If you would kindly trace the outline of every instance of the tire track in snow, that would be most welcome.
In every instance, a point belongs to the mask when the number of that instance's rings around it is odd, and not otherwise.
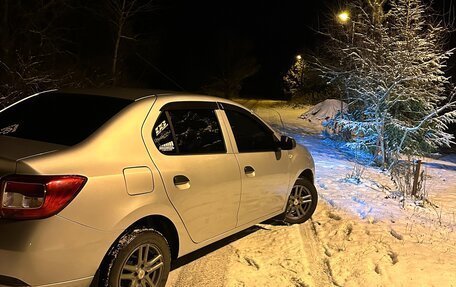
[[[322,246],[318,238],[318,234],[314,224],[315,224],[311,218],[307,223],[301,224],[300,229],[301,237],[304,251],[309,254],[306,258],[310,271],[311,269],[313,282],[312,286],[321,287],[336,286],[332,277],[332,272],[328,260],[322,252],[323,250]]]
[[[232,246],[227,245],[185,265],[177,269],[173,270],[166,286],[180,287],[201,286],[221,287],[225,286],[227,270],[230,260],[235,256]]]

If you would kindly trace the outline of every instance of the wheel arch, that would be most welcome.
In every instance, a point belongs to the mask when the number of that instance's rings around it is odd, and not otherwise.
[[[299,174],[297,178],[306,179],[310,181],[310,182],[314,184],[314,175],[312,170],[310,169],[306,169],[304,170]]]
[[[142,218],[138,220],[129,226],[119,237],[119,238],[125,234],[130,232],[135,229],[146,228],[150,228],[155,230],[161,233],[165,237],[168,242],[170,248],[172,260],[178,258],[179,248],[179,236],[176,228],[172,221],[166,217],[161,215],[151,215]]]

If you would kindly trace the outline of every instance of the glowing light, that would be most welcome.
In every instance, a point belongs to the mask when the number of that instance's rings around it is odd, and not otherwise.
[[[341,12],[337,15],[337,18],[340,23],[347,23],[350,19],[350,15],[348,11],[343,11]]]
[[[296,60],[300,61],[302,58],[302,56],[301,55],[297,55],[296,58]]]

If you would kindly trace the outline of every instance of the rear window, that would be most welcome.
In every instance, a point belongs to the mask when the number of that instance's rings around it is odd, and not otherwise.
[[[0,135],[4,135],[70,146],[79,143],[88,137],[102,125],[121,110],[132,102],[131,100],[100,96],[73,94],[51,93],[47,93],[35,96],[18,103],[0,112]]]

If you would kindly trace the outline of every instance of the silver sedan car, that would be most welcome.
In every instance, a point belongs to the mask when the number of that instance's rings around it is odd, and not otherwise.
[[[111,90],[73,90],[44,92],[24,99],[0,111],[0,286],[80,287],[85,286],[165,286],[172,260],[268,219],[279,216],[287,223],[302,223],[311,217],[317,205],[317,194],[314,184],[314,162],[306,148],[297,144],[292,138],[280,135],[249,110],[229,100],[205,96],[148,90],[115,89]]]

